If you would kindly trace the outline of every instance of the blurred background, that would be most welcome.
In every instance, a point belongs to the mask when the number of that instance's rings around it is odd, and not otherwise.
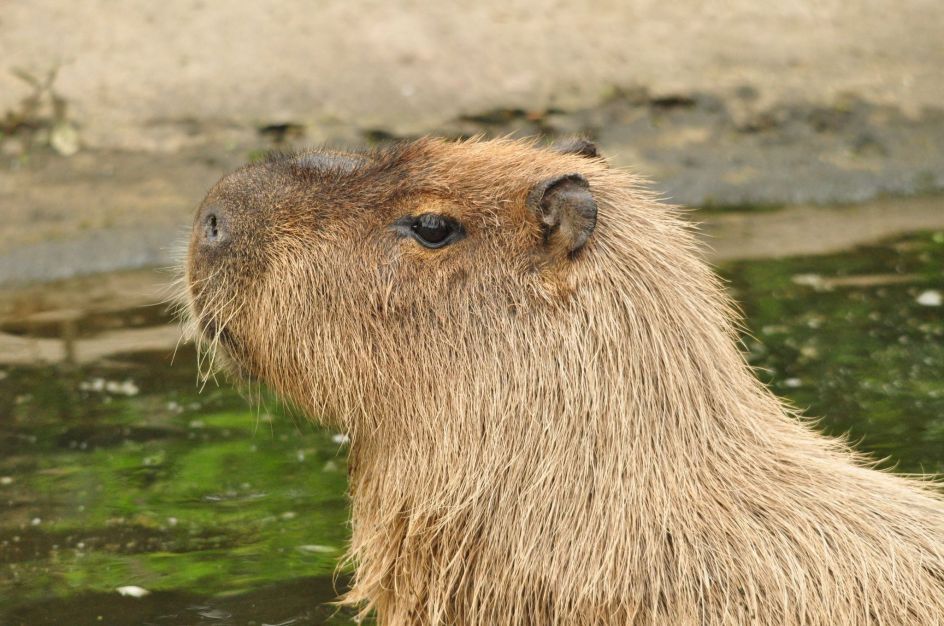
[[[944,471],[944,4],[936,0],[797,0],[793,2],[602,0],[580,3],[510,0],[469,3],[353,0],[255,2],[6,0],[0,11],[0,624],[348,624],[351,617],[324,604],[345,588],[346,571],[334,572],[348,537],[344,435],[315,428],[269,399],[252,406],[225,380],[196,382],[196,359],[163,303],[195,207],[219,176],[274,149],[365,146],[421,136],[585,136],[595,140],[611,164],[641,173],[670,201],[691,206],[690,218],[701,225],[706,257],[717,266],[745,313],[747,357],[771,388],[821,420],[821,430],[850,436],[858,448],[903,471]]]

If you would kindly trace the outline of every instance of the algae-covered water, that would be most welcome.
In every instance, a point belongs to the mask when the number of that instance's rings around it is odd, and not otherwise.
[[[301,624],[350,623],[351,617],[326,604],[344,589],[345,574],[335,572],[348,535],[344,438],[287,414],[271,401],[252,407],[224,382],[197,388],[195,354],[184,346],[171,364],[172,345],[148,351],[103,350],[101,358],[66,359],[56,366],[9,359],[0,366],[0,624]],[[750,361],[773,390],[817,417],[824,432],[849,434],[859,447],[906,471],[944,472],[944,233],[932,231],[832,256],[738,262],[721,268],[746,315],[745,343]],[[147,333],[168,323],[160,306],[143,309],[71,316],[69,324],[8,320],[0,329],[9,336],[58,341],[63,333],[88,342],[120,330]]]

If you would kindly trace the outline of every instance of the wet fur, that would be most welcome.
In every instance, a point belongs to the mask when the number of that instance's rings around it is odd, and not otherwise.
[[[636,178],[589,155],[565,154],[510,140],[453,143],[425,140],[331,164],[321,157],[300,164],[289,155],[224,178],[206,202],[251,203],[268,217],[245,249],[214,272],[192,254],[187,277],[197,320],[208,311],[235,339],[227,351],[236,368],[259,377],[315,417],[344,429],[351,436],[352,560],[357,573],[345,602],[376,612],[379,625],[483,624],[795,625],[944,624],[944,503],[937,487],[928,480],[876,471],[843,442],[820,435],[758,382],[739,350],[734,311],[718,280],[699,256],[692,233],[675,209],[658,201]],[[575,258],[541,238],[540,225],[524,207],[528,190],[543,179],[574,172],[585,175],[598,205],[598,224],[588,244]],[[401,215],[432,209],[458,217],[470,232],[467,239],[437,252],[391,236],[387,225]]]

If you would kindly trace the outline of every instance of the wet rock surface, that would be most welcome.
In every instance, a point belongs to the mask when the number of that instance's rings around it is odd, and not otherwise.
[[[933,206],[944,189],[944,109],[925,109],[913,116],[893,107],[873,105],[852,97],[840,99],[829,106],[779,106],[762,110],[749,89],[727,102],[706,94],[655,96],[644,89],[618,89],[596,106],[572,110],[499,109],[462,117],[428,130],[429,134],[459,139],[476,136],[535,137],[538,142],[579,135],[595,140],[613,167],[626,167],[645,176],[669,201],[718,213],[728,211],[771,211],[787,205],[842,204],[880,199],[891,220],[896,220],[898,200],[922,195]],[[413,138],[418,135],[399,135],[388,129],[335,124],[326,126],[289,123],[242,130],[225,141],[212,129],[201,129],[199,143],[173,153],[86,150],[67,158],[35,142],[35,129],[21,129],[0,142],[31,146],[18,155],[4,157],[0,169],[0,203],[4,206],[6,222],[0,234],[0,284],[59,279],[84,274],[175,263],[185,244],[193,211],[209,187],[226,172],[273,149],[296,150],[316,145],[355,147]],[[944,214],[944,203],[930,211]]]
[[[643,89],[618,90],[599,106],[569,112],[553,110],[539,111],[501,110],[461,119],[434,132],[447,136],[469,137],[483,131],[490,136],[583,136],[595,140],[612,163],[643,173],[671,201],[689,206],[715,208],[770,208],[799,203],[825,204],[859,202],[883,195],[934,194],[944,189],[944,109],[927,109],[912,117],[893,107],[871,105],[854,97],[840,98],[828,106],[781,105],[770,109],[758,109],[754,92],[748,89],[727,102],[705,93],[655,97]]]

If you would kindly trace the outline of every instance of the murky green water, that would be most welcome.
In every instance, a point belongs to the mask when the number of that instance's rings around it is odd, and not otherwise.
[[[182,349],[171,368],[169,353],[123,355],[110,363],[81,368],[6,368],[0,391],[0,623],[23,624],[251,624],[321,624],[335,612],[327,603],[344,587],[342,578],[334,584],[335,565],[348,535],[344,444],[337,437],[278,411],[254,410],[229,387],[209,385],[201,395],[195,385],[194,353]],[[132,584],[153,592],[144,598],[122,597],[115,590]]]
[[[326,605],[345,584],[332,580],[348,534],[344,440],[272,407],[255,410],[225,384],[197,392],[194,354],[184,348],[171,367],[169,351],[121,354],[84,366],[0,366],[0,624],[301,624],[348,623],[351,618]],[[740,263],[723,268],[748,317],[750,360],[775,390],[822,419],[823,430],[849,434],[861,447],[908,471],[944,471],[944,256],[944,233],[927,233],[837,256]],[[107,328],[161,324],[160,316],[153,309],[79,318],[70,332],[91,337]],[[10,323],[3,330],[10,333],[55,336],[61,327]],[[144,598],[122,596],[116,589],[131,585],[150,591]]]
[[[944,232],[914,236],[840,255],[800,258],[782,261],[741,262],[726,269],[734,294],[744,310],[750,335],[745,340],[752,363],[777,394],[789,398],[809,416],[822,417],[821,429],[835,435],[847,433],[858,449],[867,451],[904,472],[944,473],[944,305]]]

